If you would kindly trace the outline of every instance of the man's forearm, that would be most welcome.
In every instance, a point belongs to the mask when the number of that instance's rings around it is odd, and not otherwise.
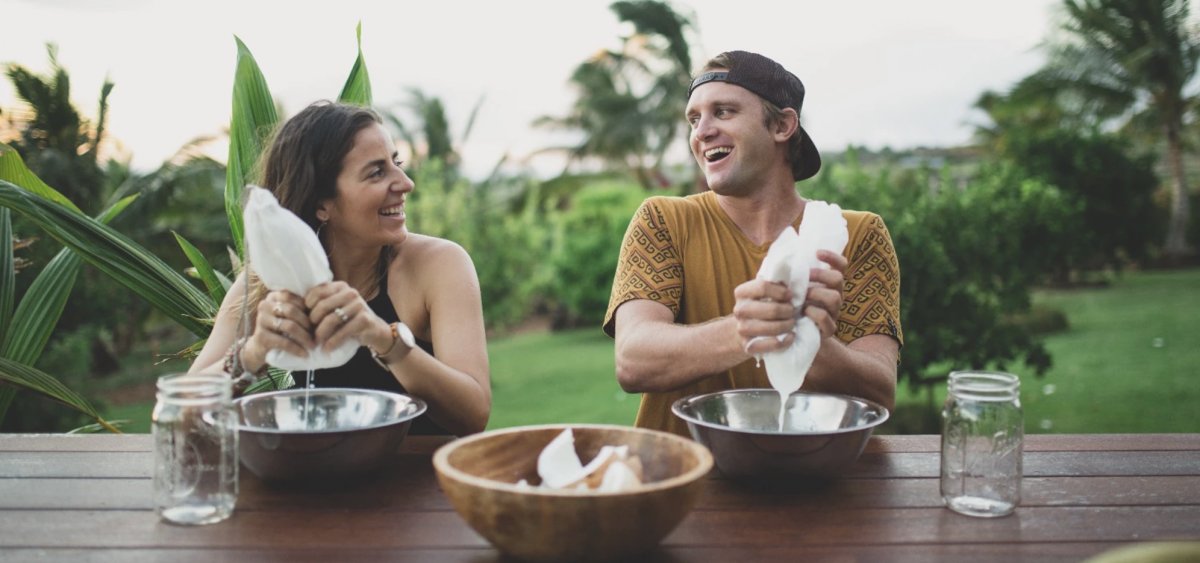
[[[879,403],[890,410],[894,409],[896,382],[896,359],[899,347],[889,336],[871,335],[857,340],[848,345],[833,337],[829,337],[824,341],[801,390],[835,393],[860,397]]]
[[[667,391],[687,385],[711,375],[728,369],[746,360],[747,356],[740,346],[736,331],[736,321],[731,317],[723,317],[698,325],[684,325],[647,321],[624,327],[619,331],[616,346],[616,370],[619,383],[627,392],[648,392]]]

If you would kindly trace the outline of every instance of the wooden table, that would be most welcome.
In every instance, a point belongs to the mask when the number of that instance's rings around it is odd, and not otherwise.
[[[698,506],[648,559],[671,561],[843,560],[962,561],[1078,560],[1134,541],[1200,539],[1200,434],[1176,435],[1042,435],[1026,437],[1024,499],[1014,515],[998,519],[972,519],[942,508],[938,491],[938,436],[875,436],[850,475],[826,488],[804,491],[755,491],[711,475]],[[0,560],[53,559],[118,561],[257,560],[316,561],[381,560],[494,561],[500,555],[464,523],[439,490],[429,456],[445,440],[410,436],[382,478],[341,491],[287,491],[266,487],[244,469],[236,512],[228,521],[200,528],[162,524],[152,512],[150,436],[0,435]]]

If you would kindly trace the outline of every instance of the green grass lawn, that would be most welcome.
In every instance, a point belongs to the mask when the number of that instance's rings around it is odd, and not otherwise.
[[[1200,270],[1130,274],[1116,281],[1110,288],[1039,292],[1035,302],[1065,311],[1070,323],[1069,331],[1049,336],[1045,341],[1055,363],[1043,378],[1023,377],[1023,401],[1027,431],[1060,433],[1173,432],[1200,432],[1200,418],[1197,407],[1200,402]]]
[[[1034,378],[1031,371],[1018,365],[1010,370],[1021,376],[1026,429],[1030,433],[1103,433],[1200,432],[1200,417],[1195,415],[1200,389],[1200,270],[1129,273],[1105,288],[1037,292],[1034,302],[1064,311],[1069,319],[1070,330],[1045,338],[1055,365],[1042,377]],[[557,422],[593,422],[632,424],[639,397],[622,392],[615,381],[612,342],[597,327],[556,333],[533,333],[493,340],[489,345],[494,400],[490,428]],[[134,420],[128,431],[147,431],[150,404],[137,404],[110,411],[109,416]],[[926,397],[910,393],[902,386],[898,396],[898,410],[924,409]],[[934,398],[939,405],[945,393],[940,389]]]
[[[564,422],[583,422],[632,424],[640,396],[624,393],[616,382],[612,341],[597,328],[551,333],[526,334],[495,341],[489,347],[493,388],[493,406],[489,429],[519,425]]]

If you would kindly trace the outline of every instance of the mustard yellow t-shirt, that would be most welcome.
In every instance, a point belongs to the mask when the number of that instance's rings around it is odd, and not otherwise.
[[[721,209],[712,191],[685,197],[651,197],[645,201],[634,216],[625,235],[603,328],[610,337],[615,335],[615,312],[620,305],[634,299],[647,299],[667,305],[674,314],[677,323],[690,325],[733,314],[735,286],[754,278],[771,244],[754,245]],[[839,315],[837,337],[847,343],[865,335],[886,334],[903,343],[899,312],[899,265],[891,239],[882,218],[873,213],[843,210],[850,238],[844,252],[848,262],[843,300]],[[682,397],[735,388],[771,388],[764,369],[750,360],[674,391],[643,394],[635,425],[688,435],[686,424],[670,412],[671,403]],[[803,216],[797,218],[793,226],[798,226]]]

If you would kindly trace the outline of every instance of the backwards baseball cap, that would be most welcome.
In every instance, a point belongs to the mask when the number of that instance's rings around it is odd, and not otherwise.
[[[696,88],[709,82],[724,82],[743,87],[780,108],[792,108],[800,115],[805,93],[805,89],[801,81],[777,62],[759,54],[743,51],[729,51],[722,53],[729,61],[728,69],[704,73],[695,78],[688,91],[688,99]],[[792,164],[793,178],[798,181],[810,178],[820,169],[821,161],[819,153],[807,132],[798,124],[798,133],[801,137],[801,151],[799,160],[793,157]]]

